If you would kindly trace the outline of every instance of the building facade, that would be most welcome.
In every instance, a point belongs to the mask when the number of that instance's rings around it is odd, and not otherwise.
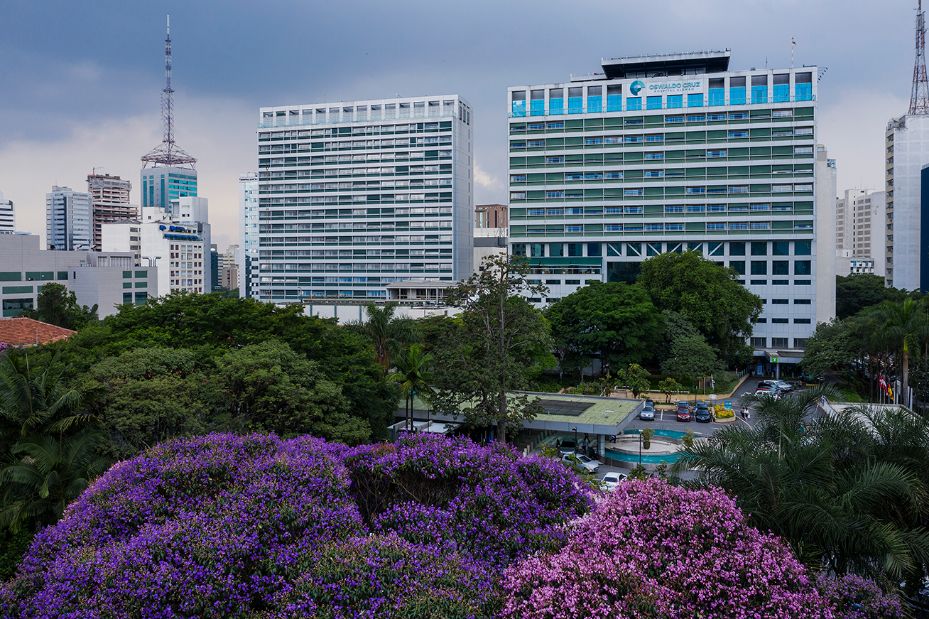
[[[24,234],[0,234],[0,284],[0,302],[3,317],[12,317],[37,307],[37,296],[43,285],[52,282],[59,283],[75,293],[78,303],[91,307],[97,305],[97,315],[101,318],[114,314],[120,304],[145,304],[155,286],[155,270],[148,266],[140,266],[132,252],[117,252],[103,253],[86,250],[70,251],[66,250],[52,251],[41,249],[39,236]]]
[[[502,204],[480,204],[475,206],[475,228],[506,228],[508,225],[507,212],[507,206]]]
[[[163,296],[173,292],[207,293],[212,290],[212,283],[210,259],[211,231],[208,221],[208,200],[203,197],[181,197],[171,209],[149,208],[142,209],[142,220],[138,222],[102,224],[102,243],[105,251],[130,252],[143,264],[153,264],[156,275],[152,296]]]
[[[870,273],[885,276],[884,260],[886,236],[886,209],[885,192],[862,189],[848,189],[836,203],[836,243],[840,258],[840,267],[837,275],[847,275],[851,273]]]
[[[260,108],[258,136],[258,299],[276,303],[308,302],[312,299],[352,299],[362,301],[387,300],[389,283],[432,280],[450,282],[469,276],[472,266],[473,226],[471,109],[460,97],[448,96],[386,99]]]
[[[539,303],[555,301],[591,281],[632,281],[637,277],[641,261],[664,252],[694,251],[737,272],[740,281],[765,301],[764,309],[750,341],[757,353],[785,348],[803,348],[819,320],[827,320],[834,311],[821,303],[822,316],[818,314],[817,296],[834,288],[834,280],[817,282],[817,261],[823,256],[835,265],[834,229],[828,228],[829,242],[817,243],[817,67],[730,71],[730,53],[725,51],[603,60],[603,73],[573,78],[569,82],[509,87],[509,241],[511,253],[529,257],[536,280],[549,287],[549,299],[532,299]],[[826,208],[834,216],[834,192]]]
[[[249,173],[239,177],[240,199],[240,232],[242,244],[237,258],[238,264],[238,287],[241,297],[252,297],[256,296],[255,288],[259,280],[258,273],[258,179],[257,174]]]
[[[13,201],[5,198],[4,194],[0,191],[0,234],[15,233],[15,213]]]
[[[90,249],[92,245],[92,199],[89,193],[73,191],[70,187],[53,186],[51,192],[46,194],[46,240],[48,249],[73,251]]]
[[[89,174],[87,178],[88,191],[92,199],[92,221],[93,229],[92,248],[99,251],[102,247],[101,236],[101,226],[105,223],[111,223],[133,221],[139,219],[138,206],[130,204],[130,198],[131,182],[118,177],[106,174]]]
[[[165,209],[169,208],[171,204],[183,197],[197,196],[197,171],[193,167],[161,165],[163,166],[146,167],[141,170],[141,204],[143,208],[154,207]]]
[[[929,163],[929,116],[908,114],[889,121],[886,132],[886,237],[885,241],[886,281],[888,286],[908,290],[920,290],[923,277],[920,266],[929,251],[929,247],[922,244],[921,204],[921,171],[923,166]]]
[[[238,260],[241,253],[240,246],[234,244],[227,247],[226,251],[219,254],[218,266],[219,274],[218,280],[220,289],[229,291],[238,289],[239,285],[239,273]]]

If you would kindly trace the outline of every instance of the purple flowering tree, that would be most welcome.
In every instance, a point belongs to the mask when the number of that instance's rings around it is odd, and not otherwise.
[[[817,580],[817,585],[824,596],[828,598],[836,609],[836,616],[845,619],[901,619],[906,616],[899,596],[886,594],[874,581],[852,574],[847,574],[837,578],[821,575]]]
[[[544,458],[521,458],[509,448],[435,437],[409,437],[396,444],[351,448],[308,437],[284,440],[271,436],[210,435],[168,442],[113,467],[70,505],[61,521],[38,534],[13,580],[0,587],[0,616],[32,618],[163,617],[265,617],[326,616],[480,617],[494,615],[501,604],[499,574],[507,565],[534,552],[555,550],[566,540],[564,524],[588,511],[592,500],[584,486],[560,464]]]
[[[750,527],[735,503],[720,490],[689,490],[655,479],[625,482],[590,514],[572,527],[566,546],[555,554],[538,554],[508,568],[503,580],[508,597],[501,617],[517,619],[692,617],[737,619],[745,617],[830,618],[835,616],[803,567],[780,540]]]

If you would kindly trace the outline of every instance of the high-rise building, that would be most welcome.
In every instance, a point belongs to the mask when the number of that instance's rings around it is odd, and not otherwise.
[[[865,272],[885,276],[884,260],[886,233],[886,209],[885,192],[862,189],[848,189],[836,203],[836,242],[840,257],[839,275]]]
[[[238,289],[239,285],[239,276],[238,261],[240,254],[240,246],[234,244],[227,247],[226,251],[218,254],[218,283],[219,289],[229,291]]]
[[[70,187],[53,186],[51,192],[46,194],[46,238],[48,250],[81,250],[90,249],[92,245],[92,199],[89,193],[73,191]]]
[[[131,184],[129,180],[124,180],[117,176],[91,173],[87,178],[88,191],[92,198],[92,209],[93,231],[92,245],[94,249],[99,251],[101,247],[101,227],[103,223],[112,223],[137,220],[139,216],[137,206],[130,204],[130,196]]]
[[[15,213],[13,201],[5,198],[3,193],[0,191],[0,234],[11,233],[15,232]]]
[[[591,281],[634,281],[643,260],[662,253],[692,251],[736,271],[742,284],[766,301],[750,342],[759,357],[774,350],[803,348],[819,320],[828,320],[835,308],[816,300],[834,287],[834,280],[818,281],[817,261],[824,259],[835,265],[834,227],[825,230],[826,241],[817,237],[817,199],[830,191],[817,192],[817,169],[835,172],[827,159],[817,164],[816,131],[817,67],[730,71],[730,51],[603,59],[602,73],[572,78],[569,82],[509,87],[509,241],[512,254],[528,256],[536,280],[549,286],[549,299],[533,298],[534,303],[553,302]],[[825,218],[834,221],[835,191],[833,184]]]
[[[324,103],[261,108],[258,128],[259,190],[259,299],[279,303],[303,302],[310,299],[386,300],[391,283],[434,280],[448,283],[471,275],[473,234],[471,108],[455,95]]]
[[[479,204],[475,206],[475,228],[505,228],[508,226],[507,213],[507,206],[502,204]]]
[[[102,244],[105,252],[131,252],[143,263],[153,264],[156,272],[156,281],[150,296],[160,296],[179,291],[198,293],[210,292],[213,287],[210,258],[211,230],[208,220],[208,200],[204,197],[181,197],[171,209],[148,208],[142,210],[142,218],[140,222],[102,224]]]
[[[143,168],[141,172],[141,193],[142,197],[141,204],[143,208],[155,207],[165,209],[182,197],[197,196],[197,171],[192,167],[159,166]]]
[[[922,290],[921,257],[929,251],[921,242],[921,171],[923,166],[929,163],[929,115],[919,114],[907,114],[889,121],[886,132],[886,282],[888,286],[909,290]]]
[[[239,177],[240,197],[240,228],[242,244],[238,256],[238,289],[241,297],[252,297],[256,296],[255,288],[259,280],[258,275],[258,176],[254,172]]]

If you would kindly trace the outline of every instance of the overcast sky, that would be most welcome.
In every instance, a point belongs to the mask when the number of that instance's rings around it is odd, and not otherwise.
[[[476,202],[506,201],[506,87],[512,85],[555,82],[597,70],[602,57],[731,48],[733,69],[790,66],[790,37],[797,38],[795,65],[814,64],[829,68],[819,84],[819,138],[838,162],[839,188],[883,186],[883,135],[888,118],[906,112],[912,76],[915,0],[578,0],[568,1],[476,0],[419,0],[318,2],[309,0],[197,0],[140,2],[123,0],[0,0],[0,191],[16,203],[18,229],[45,234],[44,195],[54,183],[86,191],[86,175],[94,167],[133,181],[133,202],[138,202],[139,157],[161,142],[159,99],[163,81],[164,14],[171,13],[176,97],[176,138],[179,145],[199,158],[199,194],[209,198],[214,240],[222,247],[239,239],[237,177],[257,167],[255,130],[259,106],[431,94],[461,94],[474,108]]]

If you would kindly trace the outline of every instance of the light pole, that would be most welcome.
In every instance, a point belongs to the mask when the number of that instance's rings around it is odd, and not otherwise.
[[[642,445],[643,441],[642,432],[640,429],[638,433],[639,451],[639,466],[643,465],[642,464]]]
[[[576,427],[575,427],[571,429],[574,433],[574,455],[577,456],[578,440],[578,432]]]

